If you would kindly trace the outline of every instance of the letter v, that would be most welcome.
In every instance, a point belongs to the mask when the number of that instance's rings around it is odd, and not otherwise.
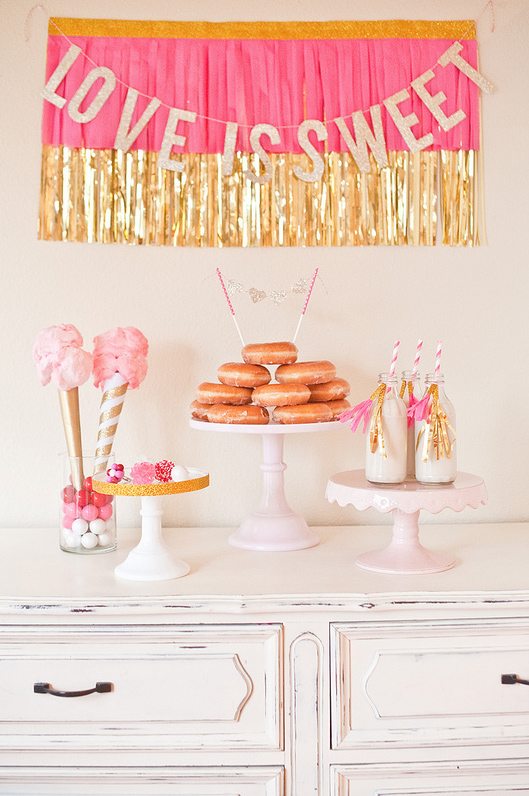
[[[138,99],[139,93],[136,89],[129,87],[127,94],[115,140],[114,148],[127,152],[133,143],[152,117],[162,102],[156,98],[152,98],[144,111],[132,129],[130,127],[133,113]]]

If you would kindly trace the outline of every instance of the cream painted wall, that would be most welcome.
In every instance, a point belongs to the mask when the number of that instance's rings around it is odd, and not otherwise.
[[[30,41],[25,40],[23,25],[34,0],[0,0],[0,152],[1,386],[0,526],[51,526],[57,521],[58,453],[64,446],[56,389],[39,385],[31,357],[31,346],[39,329],[58,323],[74,323],[84,336],[87,349],[95,335],[119,325],[137,325],[150,340],[149,373],[141,388],[127,395],[116,443],[118,459],[128,464],[140,453],[206,468],[211,472],[211,487],[202,492],[165,500],[165,525],[234,525],[255,505],[260,495],[260,438],[193,431],[188,426],[188,407],[198,382],[214,379],[218,364],[239,357],[239,341],[214,275],[216,266],[229,278],[268,290],[287,287],[319,266],[324,286],[317,284],[297,342],[303,359],[332,358],[340,374],[351,381],[353,401],[366,398],[380,370],[387,367],[394,339],[401,338],[401,363],[411,362],[417,337],[425,339],[424,360],[430,370],[437,338],[444,340],[443,363],[449,393],[458,411],[459,469],[484,476],[489,490],[489,504],[478,511],[424,517],[423,522],[528,521],[529,438],[525,400],[529,389],[527,361],[529,126],[529,3],[525,0],[494,0],[495,32],[483,0],[344,0],[280,2],[197,0],[49,0],[48,11],[54,16],[178,19],[302,19],[477,18],[482,72],[497,88],[482,99],[488,245],[474,249],[438,248],[216,249],[207,250],[41,242],[36,238],[40,161],[40,129],[47,21],[38,9],[32,16]],[[328,504],[323,496],[327,478],[335,472],[363,466],[363,439],[344,430],[288,438],[285,445],[286,485],[289,502],[313,524],[381,523],[374,510],[363,514]],[[249,300],[238,302],[238,318],[248,340],[281,339],[293,335],[301,305],[291,300],[278,308],[269,302],[254,306]],[[80,389],[85,445],[90,448],[95,436],[100,395],[89,382]],[[128,527],[139,523],[138,501],[121,499],[118,521]]]

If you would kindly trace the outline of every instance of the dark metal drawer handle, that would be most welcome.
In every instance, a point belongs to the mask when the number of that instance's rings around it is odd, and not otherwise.
[[[529,685],[529,680],[521,679],[515,674],[505,674],[501,676],[501,680],[502,684],[516,684]]]
[[[94,688],[80,691],[61,691],[53,689],[49,683],[34,683],[34,693],[47,694],[60,697],[79,697],[95,693],[106,693],[112,691],[114,685],[110,682],[97,682]]]

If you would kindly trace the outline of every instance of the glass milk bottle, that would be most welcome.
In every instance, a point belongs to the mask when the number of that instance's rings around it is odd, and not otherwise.
[[[377,397],[373,402],[371,409],[369,430],[366,436],[366,459],[365,472],[367,480],[374,483],[393,484],[404,482],[406,475],[407,413],[405,402],[399,397],[397,376],[383,373],[379,376],[379,385],[386,384],[387,390],[381,408]],[[372,432],[377,434],[376,441],[372,441]],[[376,421],[378,412],[378,430]]]
[[[417,402],[422,396],[419,373],[411,370],[406,370],[402,372],[402,380],[400,394],[408,410],[410,403],[410,390]],[[412,478],[415,476],[415,429],[413,420],[408,420],[407,431],[407,459],[406,476]]]
[[[433,393],[428,406],[428,415],[423,421],[416,421],[415,426],[416,451],[415,456],[415,477],[419,482],[427,484],[438,484],[453,483],[457,474],[456,419],[454,406],[447,397],[444,388],[444,375],[431,373],[426,375],[425,384],[425,394],[432,388]],[[438,401],[434,400],[438,393]]]

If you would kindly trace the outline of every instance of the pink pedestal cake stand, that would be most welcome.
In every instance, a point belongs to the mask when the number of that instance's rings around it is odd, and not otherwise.
[[[360,555],[355,562],[362,568],[382,573],[395,574],[426,574],[444,571],[454,566],[455,559],[443,553],[429,551],[419,543],[419,517],[421,509],[436,514],[447,508],[459,512],[466,507],[477,508],[487,500],[487,494],[483,479],[472,474],[458,473],[454,483],[445,485],[425,485],[411,479],[397,485],[380,485],[366,481],[364,469],[343,472],[333,476],[327,484],[326,497],[331,502],[336,502],[341,506],[351,505],[362,511],[372,507],[383,513],[393,512],[394,519],[392,540],[387,547]]]
[[[124,481],[114,484],[106,482],[102,474],[97,478],[93,476],[93,483],[98,492],[115,496],[141,497],[142,534],[139,544],[131,550],[126,559],[115,568],[115,574],[122,578],[139,581],[160,581],[178,578],[188,574],[190,568],[188,564],[175,556],[163,539],[162,518],[162,497],[201,490],[209,485],[209,473],[195,468],[188,468],[190,478],[182,481],[146,484],[134,484]]]
[[[230,544],[236,547],[259,551],[289,551],[308,548],[319,544],[319,537],[310,529],[302,516],[292,511],[287,502],[284,489],[284,471],[287,467],[282,460],[284,436],[290,434],[312,433],[325,431],[334,428],[344,428],[342,424],[335,422],[284,425],[271,423],[267,425],[246,425],[211,423],[206,421],[190,420],[190,426],[194,429],[232,434],[260,434],[263,442],[263,458],[260,468],[263,474],[263,490],[260,505],[243,520],[239,528],[229,539]]]

